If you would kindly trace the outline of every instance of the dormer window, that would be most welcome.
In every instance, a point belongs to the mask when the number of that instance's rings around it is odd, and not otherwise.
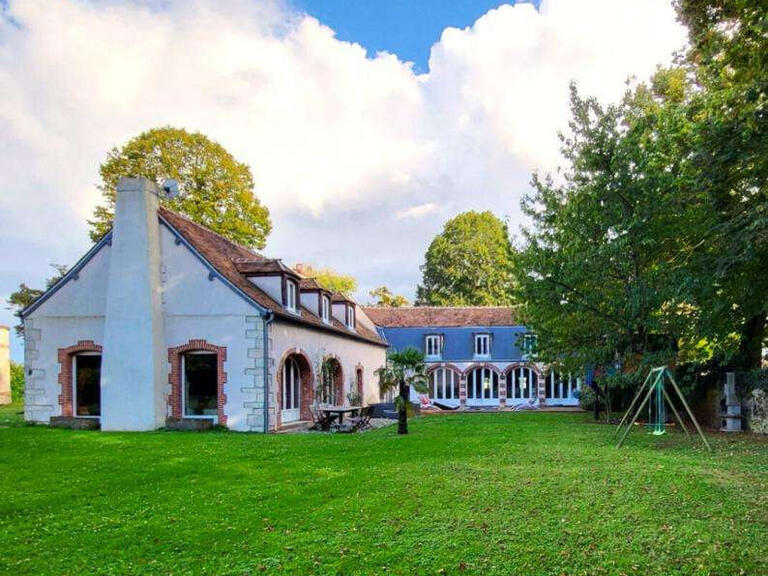
[[[474,348],[474,352],[476,356],[490,356],[490,334],[476,334],[475,337]]]
[[[331,304],[329,296],[321,296],[321,319],[326,323],[330,323],[330,308]]]
[[[286,280],[286,298],[285,307],[289,310],[294,312],[298,312],[298,291],[297,284],[291,280]]]
[[[441,335],[427,335],[425,338],[425,356],[430,357],[440,357],[442,353],[442,339]]]
[[[354,306],[348,304],[347,309],[347,322],[346,324],[348,329],[353,330],[355,329],[355,311]]]

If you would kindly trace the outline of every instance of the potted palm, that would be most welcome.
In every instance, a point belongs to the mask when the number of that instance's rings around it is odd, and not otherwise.
[[[410,387],[412,386],[420,393],[428,393],[428,382],[423,352],[413,347],[408,347],[401,351],[389,352],[386,366],[379,368],[376,372],[379,378],[379,384],[382,395],[392,390],[398,389],[398,395],[395,400],[395,405],[398,415],[398,434],[407,434],[407,407]]]

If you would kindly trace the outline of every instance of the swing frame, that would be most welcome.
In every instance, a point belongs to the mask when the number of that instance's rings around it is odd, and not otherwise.
[[[665,387],[665,380],[670,382],[707,449],[711,452],[711,447],[676,382],[670,370],[665,366],[659,366],[651,370],[636,394],[616,429],[614,433],[614,439],[623,429],[623,433],[619,439],[616,447],[620,448],[623,444],[653,392],[658,386],[662,389],[663,396],[686,435],[691,436]],[[627,421],[628,417],[632,412],[638,400],[647,387],[648,389],[631,419]]]

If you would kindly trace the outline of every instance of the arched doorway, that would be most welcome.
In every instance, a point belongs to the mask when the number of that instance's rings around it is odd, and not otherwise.
[[[318,391],[318,402],[325,404],[329,404],[340,405],[344,404],[343,373],[341,365],[338,359],[334,356],[329,356],[324,359],[322,366],[322,373],[320,381],[320,388]]]
[[[507,404],[518,404],[538,400],[538,373],[530,368],[522,366],[518,366],[509,370],[506,380],[507,392]]]
[[[432,400],[436,400],[447,405],[458,405],[460,401],[460,377],[459,373],[452,369],[444,367],[440,367],[433,370],[429,373],[429,395]]]
[[[467,404],[478,406],[493,406],[499,404],[499,373],[490,366],[472,368],[467,374],[466,386],[467,396]]]
[[[311,418],[312,391],[312,375],[310,363],[305,355],[294,351],[285,357],[279,370],[279,381],[280,423],[285,424],[301,420],[307,420]]]

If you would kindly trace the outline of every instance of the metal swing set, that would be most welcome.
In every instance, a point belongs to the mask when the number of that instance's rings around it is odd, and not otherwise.
[[[679,388],[670,370],[664,365],[651,370],[630,405],[619,424],[614,434],[615,438],[623,429],[623,433],[618,441],[617,448],[621,447],[645,406],[648,405],[648,420],[646,426],[653,435],[662,435],[666,433],[665,426],[666,417],[665,402],[670,408],[683,431],[690,437],[690,434],[665,387],[666,382],[671,384],[707,449],[711,452],[711,448],[689,406]],[[633,412],[634,407],[644,392],[643,400],[633,414]],[[630,414],[634,415],[631,420],[627,420]]]

